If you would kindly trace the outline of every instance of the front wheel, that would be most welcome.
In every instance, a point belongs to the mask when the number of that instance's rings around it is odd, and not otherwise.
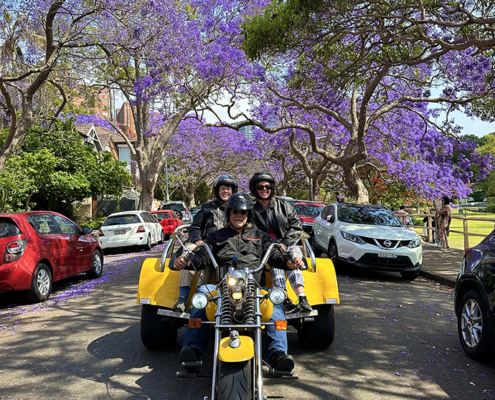
[[[144,346],[151,350],[163,350],[172,349],[175,347],[177,339],[177,328],[174,327],[170,318],[160,316],[157,312],[159,307],[148,305],[143,305],[142,307],[140,329],[141,339]]]
[[[103,258],[99,250],[95,250],[92,257],[92,261],[91,268],[90,270],[86,272],[86,276],[91,279],[99,278],[102,274],[103,264]]]
[[[318,316],[315,317],[313,322],[305,322],[301,329],[298,330],[298,334],[299,344],[303,347],[305,346],[309,348],[323,350],[328,348],[333,342],[335,334],[335,318],[333,305],[319,305],[312,307],[318,311]]]
[[[328,258],[330,258],[335,267],[337,267],[338,259],[338,251],[336,243],[334,240],[331,240],[328,251]]]
[[[252,399],[252,381],[250,364],[251,366],[251,360],[247,361],[230,363],[220,362],[220,377],[218,385],[218,400],[243,400]]]
[[[458,317],[458,332],[462,347],[467,355],[473,359],[482,360],[488,359],[491,355],[493,350],[489,341],[489,324],[486,311],[484,308],[484,303],[476,290],[471,289],[463,297],[460,304],[460,313]]]

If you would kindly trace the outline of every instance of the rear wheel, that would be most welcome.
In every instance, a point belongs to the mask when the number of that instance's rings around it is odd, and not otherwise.
[[[165,241],[165,235],[163,231],[162,230],[161,235],[160,244],[163,244]]]
[[[458,326],[458,332],[462,347],[467,355],[473,359],[482,360],[488,359],[493,354],[493,350],[490,344],[490,340],[489,323],[487,317],[487,313],[484,307],[484,303],[477,290],[471,289],[466,293],[462,299],[459,307]]]
[[[218,387],[218,396],[219,400],[241,400],[252,399],[252,385],[250,361],[240,362],[230,363],[220,362],[220,377]]]
[[[177,328],[174,327],[170,318],[160,316],[157,312],[159,307],[148,305],[143,305],[142,307],[140,329],[141,339],[144,346],[151,350],[165,350],[174,348],[177,340]]]
[[[335,318],[333,305],[320,305],[312,307],[318,311],[318,316],[315,317],[314,322],[305,322],[303,326],[298,331],[298,337],[300,346],[315,349],[321,349],[319,350],[327,349],[333,342],[335,334]]]
[[[419,275],[419,271],[403,271],[402,273],[401,271],[401,275],[404,279],[409,280],[415,280]]]
[[[86,272],[87,277],[91,279],[99,278],[102,274],[103,264],[103,258],[99,250],[95,250],[92,257],[92,263],[91,268],[90,270]]]
[[[52,289],[52,276],[50,268],[44,263],[39,263],[36,268],[33,274],[31,286],[27,294],[29,300],[36,303],[44,301],[48,299],[51,293]]]
[[[329,257],[332,261],[335,267],[337,267],[338,261],[338,251],[336,243],[334,240],[331,240],[328,251],[328,259]]]
[[[151,250],[152,248],[152,244],[151,235],[148,235],[146,244],[144,246],[144,250],[147,251]]]

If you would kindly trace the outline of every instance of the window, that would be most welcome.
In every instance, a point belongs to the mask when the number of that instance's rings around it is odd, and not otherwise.
[[[12,219],[8,218],[0,218],[0,238],[5,238],[7,237],[14,236],[22,234],[21,230],[18,227]]]
[[[323,220],[327,220],[326,219],[329,212],[330,206],[326,206],[323,210],[321,215],[321,219]]]
[[[141,216],[143,220],[143,221],[147,223],[152,222],[149,217],[148,215],[149,215],[148,213],[144,212],[140,214],[142,215]]]
[[[131,215],[127,215],[111,216],[106,219],[103,225],[103,226],[124,225],[128,224],[141,223],[141,222],[138,215],[134,214],[129,214]]]
[[[328,215],[331,216],[335,216],[335,207],[332,205],[330,205],[329,208]]]
[[[171,218],[170,213],[168,212],[157,212],[159,213],[154,213],[153,215],[158,218],[167,219]]]
[[[35,230],[38,234],[54,234],[58,233],[58,229],[50,215],[36,215],[27,218],[27,220]]]
[[[69,220],[60,216],[55,215],[53,217],[60,228],[60,231],[65,234],[80,234],[81,232],[79,228],[73,223]]]

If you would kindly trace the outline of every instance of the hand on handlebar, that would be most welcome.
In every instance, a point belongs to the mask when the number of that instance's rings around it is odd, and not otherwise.
[[[174,268],[180,270],[184,269],[185,267],[190,265],[190,261],[186,261],[182,256],[179,256],[176,260],[174,264]]]
[[[294,262],[288,261],[287,262],[287,266],[291,269],[303,269],[305,268],[305,264],[304,263],[299,257],[295,257],[295,258]]]

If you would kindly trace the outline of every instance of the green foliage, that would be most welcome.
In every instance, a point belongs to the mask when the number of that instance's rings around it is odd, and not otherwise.
[[[81,137],[73,125],[73,120],[63,122],[58,120],[50,131],[39,127],[33,127],[23,144],[19,152],[9,158],[6,168],[0,173],[0,210],[9,211],[28,209],[34,206],[40,209],[56,210],[70,215],[73,201],[79,201],[98,194],[120,196],[124,187],[131,184],[131,178],[126,169],[126,163],[116,161],[110,153],[97,154],[91,147],[83,145]],[[6,136],[2,134],[0,140],[4,141]]]
[[[195,202],[196,205],[199,205],[210,200],[212,197],[212,190],[205,181],[202,181],[198,186],[194,194]]]
[[[423,226],[424,224],[423,219],[421,218],[412,218],[413,222],[413,225],[416,226]]]
[[[473,197],[474,201],[477,202],[482,202],[486,195],[484,191],[476,191],[472,193],[471,192],[471,197]]]

